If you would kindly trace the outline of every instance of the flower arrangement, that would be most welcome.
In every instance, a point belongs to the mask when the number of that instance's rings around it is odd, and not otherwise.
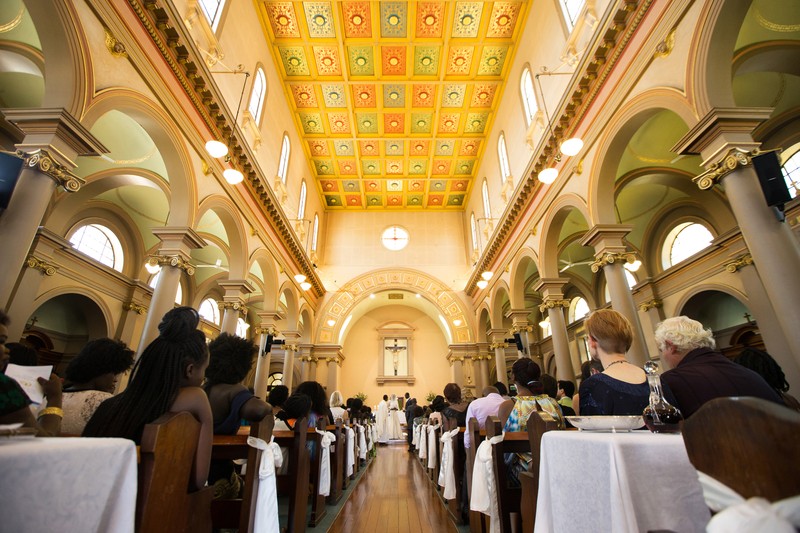
[[[429,392],[426,397],[426,401],[429,403],[430,403],[435,399],[436,395],[434,392]]]
[[[362,392],[358,392],[354,397],[361,400],[362,401],[365,406],[366,404],[367,395],[366,394]]]

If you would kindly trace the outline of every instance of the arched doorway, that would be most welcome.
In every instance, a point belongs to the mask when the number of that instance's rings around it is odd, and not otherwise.
[[[746,341],[749,346],[760,349],[764,349],[760,334],[749,310],[745,304],[735,297],[725,292],[714,290],[707,290],[698,293],[691,297],[684,305],[680,313],[700,322],[707,328],[711,329],[714,335],[718,350],[728,357],[735,357],[746,345],[742,343]]]

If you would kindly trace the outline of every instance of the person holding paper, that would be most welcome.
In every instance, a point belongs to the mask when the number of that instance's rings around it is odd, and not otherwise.
[[[62,391],[60,379],[55,374],[51,374],[49,380],[40,377],[37,381],[42,388],[44,397],[48,400],[50,407],[42,413],[38,423],[29,407],[31,400],[16,381],[5,374],[8,363],[8,353],[5,346],[8,334],[7,327],[10,321],[4,311],[0,310],[0,424],[17,424],[22,423],[23,427],[37,428],[37,436],[58,436],[63,415],[61,407],[62,397]]]

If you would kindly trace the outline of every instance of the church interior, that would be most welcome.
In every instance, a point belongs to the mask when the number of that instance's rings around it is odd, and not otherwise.
[[[255,340],[261,352],[246,382],[262,398],[271,387],[313,381],[375,406],[385,394],[430,399],[453,381],[471,398],[496,381],[509,385],[509,369],[518,358],[529,357],[556,379],[576,381],[590,354],[584,319],[593,309],[614,308],[632,323],[635,338],[626,358],[637,366],[660,358],[653,331],[664,319],[684,314],[711,328],[719,351],[732,358],[747,346],[765,350],[779,363],[792,390],[800,386],[800,202],[800,3],[780,0],[387,0],[383,1],[169,0],[6,0],[0,3],[0,243],[0,306],[11,317],[8,339],[36,347],[42,361],[61,372],[87,341],[105,336],[120,340],[139,353],[156,337],[161,316],[178,304],[196,308],[208,340],[224,332]]]

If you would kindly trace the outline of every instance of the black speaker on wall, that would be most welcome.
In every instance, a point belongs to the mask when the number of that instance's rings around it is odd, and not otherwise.
[[[525,353],[520,333],[514,333],[514,340],[518,351]]]
[[[791,200],[791,195],[787,186],[778,156],[776,151],[772,151],[764,154],[753,157],[752,162],[768,205],[772,207],[777,207],[782,208],[783,205]]]
[[[18,180],[20,171],[24,161],[20,158],[13,154],[3,153],[0,152],[0,209],[6,209],[10,201],[13,192]]]

